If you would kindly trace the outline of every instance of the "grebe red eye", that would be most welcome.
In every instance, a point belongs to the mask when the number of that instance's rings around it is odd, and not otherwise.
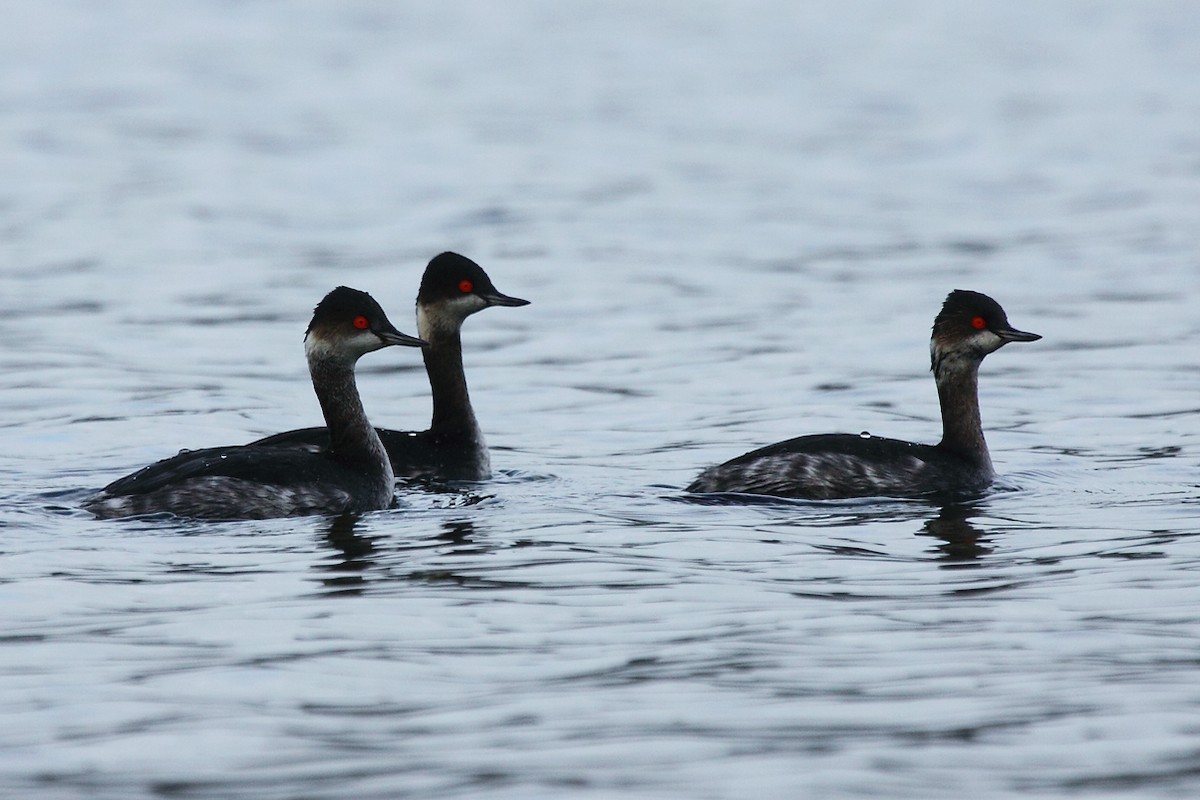
[[[987,327],[987,323],[985,319],[981,316],[977,316],[972,319],[971,323],[972,327],[978,330],[982,330]]]
[[[367,317],[359,315],[354,319],[353,323],[356,328],[360,330],[367,330],[370,326],[370,322]]]
[[[468,293],[472,292],[473,288],[473,283],[468,279],[463,279],[459,284],[459,288],[462,293]]]

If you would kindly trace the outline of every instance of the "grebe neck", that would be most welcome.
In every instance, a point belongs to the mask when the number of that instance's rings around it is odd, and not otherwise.
[[[955,364],[942,364],[937,372],[936,380],[943,426],[943,437],[938,446],[977,463],[990,470],[991,462],[983,432],[978,395],[978,362],[964,363],[960,362]]]
[[[335,359],[313,357],[310,353],[309,365],[313,386],[320,403],[330,436],[330,455],[334,460],[347,465],[383,464],[389,474],[389,485],[393,480],[390,461],[376,431],[367,418],[355,383],[354,364]]]
[[[432,392],[432,419],[430,429],[432,433],[465,435],[480,440],[481,436],[471,403],[463,363],[460,324],[438,324],[439,320],[425,313],[423,308],[418,307],[418,335],[430,343],[422,352]]]

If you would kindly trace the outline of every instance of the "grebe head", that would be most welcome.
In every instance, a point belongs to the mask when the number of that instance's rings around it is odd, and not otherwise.
[[[452,252],[443,252],[430,261],[423,276],[417,299],[419,326],[423,335],[440,330],[457,329],[468,316],[490,306],[526,306],[530,301],[502,294],[481,267],[470,259]]]
[[[1010,324],[1003,309],[995,300],[981,293],[956,289],[948,295],[934,323],[931,341],[931,367],[938,378],[946,371],[976,367],[985,356],[1010,342],[1029,342],[1039,340],[1041,335],[1017,330]]]
[[[306,352],[310,359],[334,360],[352,364],[362,355],[391,345],[418,346],[428,345],[424,340],[401,333],[393,326],[380,306],[368,293],[342,286],[328,293],[315,308],[313,316],[305,334]]]

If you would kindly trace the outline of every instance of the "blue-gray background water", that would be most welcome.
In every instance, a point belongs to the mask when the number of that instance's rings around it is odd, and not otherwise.
[[[578,2],[5,2],[0,46],[0,791],[6,798],[396,798],[1195,797],[1200,791],[1200,11],[1198,2]],[[445,248],[471,255],[528,308],[487,310],[466,323],[466,363],[477,411],[493,449],[496,480],[456,491],[403,491],[399,508],[346,523],[317,518],[262,523],[94,522],[77,502],[115,477],[183,448],[233,443],[320,421],[300,343],[312,304],[337,283],[371,291],[406,332],[423,264]],[[941,433],[927,350],[929,326],[946,292],[958,287],[993,294],[1016,326],[1046,337],[990,356],[980,376],[984,419],[1001,483],[976,504],[942,507],[916,502],[702,505],[680,499],[699,468],[795,434],[850,430],[931,442]],[[418,430],[428,422],[428,388],[416,353],[396,348],[363,359],[359,386],[377,424]]]

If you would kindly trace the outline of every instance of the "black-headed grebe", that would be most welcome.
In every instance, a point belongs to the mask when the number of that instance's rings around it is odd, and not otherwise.
[[[305,336],[305,350],[313,384],[334,445],[319,452],[314,448],[233,446],[184,451],[114,482],[84,502],[84,507],[104,519],[163,512],[194,518],[223,519],[253,519],[369,511],[387,508],[393,503],[394,476],[383,446],[365,415],[355,383],[354,368],[359,356],[392,345],[422,346],[424,341],[398,332],[377,303],[365,292],[338,286],[317,305]]]
[[[431,259],[425,271],[416,301],[418,333],[430,345],[422,351],[432,391],[433,407],[431,427],[426,431],[410,432],[379,428],[378,433],[390,457],[396,477],[426,477],[441,480],[485,480],[491,476],[490,461],[486,444],[471,405],[462,360],[461,327],[468,316],[491,306],[524,306],[530,301],[505,295],[498,291],[482,268],[471,259],[447,251]],[[308,428],[272,435],[251,444],[258,445],[313,445],[323,447],[328,444],[328,432],[322,428]]]
[[[932,367],[939,395],[944,435],[937,445],[925,445],[861,434],[828,434],[803,436],[756,450],[702,472],[686,491],[744,493],[793,498],[828,499],[874,496],[899,497],[980,491],[992,483],[994,472],[982,430],[977,388],[978,370],[984,357],[1010,342],[1032,342],[1042,337],[1012,328],[1002,307],[988,296],[975,292],[959,290],[950,293],[934,322],[931,343]]]

